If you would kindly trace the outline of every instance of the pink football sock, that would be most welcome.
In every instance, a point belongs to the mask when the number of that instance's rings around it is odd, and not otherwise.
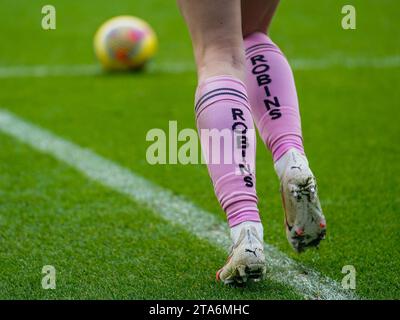
[[[271,40],[266,34],[257,32],[247,36],[244,40],[246,51],[246,83],[253,117],[257,125],[260,134],[264,142],[271,151],[275,162],[292,147],[304,154],[300,118],[297,95],[293,75],[290,66],[285,57],[280,50]]]
[[[199,132],[204,158],[207,163],[209,173],[211,177],[216,195],[223,209],[226,213],[230,228],[245,221],[253,221],[260,222],[255,185],[255,142],[254,127],[245,86],[241,81],[231,76],[217,76],[208,79],[199,84],[196,93],[195,107],[197,128]],[[220,141],[220,145],[214,143]]]

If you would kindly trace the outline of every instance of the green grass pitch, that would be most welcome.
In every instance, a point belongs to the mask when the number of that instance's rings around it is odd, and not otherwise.
[[[339,62],[346,60],[383,61],[388,57],[400,59],[400,27],[398,17],[400,3],[394,0],[312,1],[282,1],[270,33],[289,59],[334,60],[339,63],[321,68],[301,68],[294,71],[300,100],[305,147],[313,170],[318,179],[321,200],[328,223],[328,234],[320,249],[298,255],[292,252],[285,238],[278,182],[272,167],[271,156],[259,142],[257,156],[257,186],[265,232],[265,241],[275,246],[292,258],[341,283],[343,265],[352,265],[357,269],[356,295],[366,299],[400,299],[400,174],[400,110],[400,66],[363,65],[349,68]],[[225,252],[164,221],[155,213],[141,207],[124,196],[87,179],[72,168],[0,132],[0,299],[152,299],[156,298],[263,299],[301,299],[302,295],[291,287],[269,280],[244,288],[227,288],[214,282],[214,274],[227,257]],[[147,131],[153,128],[168,128],[168,120],[177,120],[179,128],[194,128],[193,99],[196,79],[188,34],[174,2],[161,0],[141,1],[91,1],[52,0],[57,12],[57,29],[49,32],[41,29],[41,8],[48,2],[35,0],[3,0],[1,4],[2,18],[0,22],[0,70],[10,67],[95,64],[91,40],[97,27],[109,17],[124,14],[136,15],[148,21],[154,28],[159,38],[160,47],[151,72],[126,75],[58,76],[48,77],[0,76],[0,108],[7,109],[22,118],[132,170],[215,214],[222,222],[225,218],[214,196],[205,165],[148,165],[145,159]],[[341,6],[352,3],[357,11],[357,30],[341,29]],[[41,289],[41,268],[49,263],[57,269],[57,290]],[[189,68],[172,72],[166,67],[184,65]]]

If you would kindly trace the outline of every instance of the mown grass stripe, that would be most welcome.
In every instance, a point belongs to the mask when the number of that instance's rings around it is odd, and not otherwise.
[[[308,59],[299,58],[289,59],[291,65],[294,70],[314,70],[336,68],[354,69],[365,68],[381,69],[384,68],[396,68],[400,67],[400,55],[392,55],[394,56],[370,57],[332,57]],[[34,77],[34,78],[72,76],[88,76],[101,75],[102,71],[99,65],[93,64],[77,64],[75,65],[28,65],[6,66],[0,66],[0,79]],[[150,64],[147,71],[150,73],[159,73],[178,74],[188,72],[195,72],[195,67],[193,62],[166,62]]]

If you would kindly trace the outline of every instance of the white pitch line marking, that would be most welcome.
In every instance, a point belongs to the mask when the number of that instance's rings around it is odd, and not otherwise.
[[[301,58],[293,59],[289,59],[291,65],[294,70],[317,70],[333,68],[355,69],[362,68],[378,69],[385,68],[396,68],[400,67],[400,55],[376,57],[345,57],[335,56],[317,59],[305,59]],[[17,78],[27,78],[31,77],[35,78],[54,77],[94,76],[103,74],[100,65],[92,64],[76,65],[30,65],[8,66],[0,66],[0,79]],[[161,63],[151,63],[148,67],[148,73],[159,73],[178,74],[188,72],[195,72],[195,66],[193,62],[174,62],[168,63],[165,62]]]
[[[184,228],[201,239],[207,240],[215,246],[228,248],[230,242],[226,224],[221,222],[213,215],[181,197],[175,195],[170,191],[159,186],[123,167],[94,153],[90,150],[78,146],[57,136],[50,132],[27,122],[8,111],[0,109],[0,131],[22,142],[43,153],[50,155],[72,167],[87,177],[105,186],[129,197],[134,201],[151,209],[154,213],[159,215],[169,222]],[[356,295],[349,291],[342,289],[339,283],[302,264],[291,259],[272,245],[265,244],[268,272],[268,278],[293,288],[301,295],[308,299],[359,299]]]

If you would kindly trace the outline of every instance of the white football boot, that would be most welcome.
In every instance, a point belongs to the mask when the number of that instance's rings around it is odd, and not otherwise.
[[[301,252],[308,248],[318,246],[321,240],[325,238],[326,228],[326,221],[322,211],[318,197],[316,180],[309,167],[308,162],[305,156],[295,149],[289,149],[275,164],[275,169],[281,181],[281,192],[285,216],[286,234],[289,242],[296,252]]]
[[[233,242],[226,264],[221,269],[217,271],[216,276],[217,281],[221,281],[225,284],[242,284],[247,282],[248,280],[256,282],[261,280],[264,278],[266,270],[263,241],[259,231],[254,226],[252,222],[249,223],[245,222],[240,225],[240,232],[236,240],[232,234]]]

